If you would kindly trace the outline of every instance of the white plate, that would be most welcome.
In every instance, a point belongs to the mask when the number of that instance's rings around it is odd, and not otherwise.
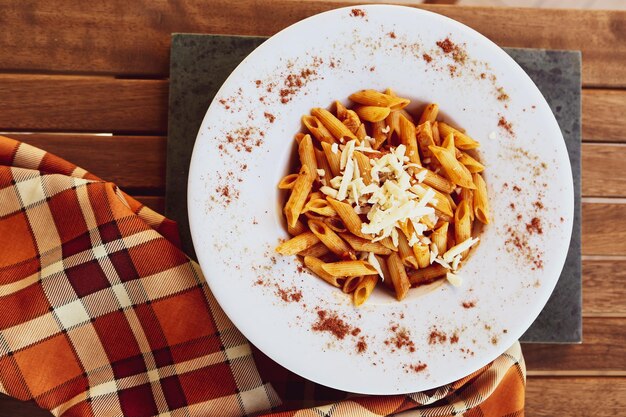
[[[548,300],[563,266],[570,239],[573,215],[573,190],[571,170],[562,134],[543,96],[522,69],[503,51],[480,34],[446,17],[413,8],[381,5],[339,9],[308,18],[276,34],[247,57],[228,78],[208,110],[197,137],[189,175],[189,216],[195,249],[211,289],[227,315],[252,343],[281,365],[306,378],[330,387],[358,393],[379,394],[406,393],[440,386],[467,375],[497,357],[523,334]],[[380,290],[361,308],[354,308],[348,297],[301,269],[295,258],[276,255],[273,248],[286,237],[276,185],[288,169],[293,153],[293,135],[301,129],[300,117],[313,107],[330,105],[337,98],[347,103],[347,95],[362,88],[384,89],[389,87],[412,100],[411,111],[432,101],[439,104],[445,119],[463,128],[480,143],[494,220],[481,234],[481,244],[460,272],[464,284],[457,289],[446,283],[429,292],[415,291],[399,303]],[[335,312],[352,328],[361,328],[360,334],[339,339],[328,332],[312,331],[319,309]],[[407,330],[415,350],[388,343],[394,328]],[[436,44],[448,38],[468,55],[461,64]],[[525,224],[538,217],[543,233],[529,233]],[[448,336],[446,341],[431,343],[434,329]],[[366,351],[358,354],[356,346],[360,339],[367,343]],[[511,124],[512,134],[498,124],[501,118]],[[419,373],[409,367],[420,363],[428,366]],[[289,296],[299,290],[303,297],[297,302]],[[475,303],[474,308],[463,308],[463,303]]]

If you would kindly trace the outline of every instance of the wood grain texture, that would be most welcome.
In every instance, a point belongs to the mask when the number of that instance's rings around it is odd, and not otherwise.
[[[618,370],[626,373],[626,346],[623,335],[626,334],[626,318],[588,317],[583,318],[583,344],[523,344],[522,346],[527,368],[531,370],[544,370],[557,372],[569,370],[584,371],[595,371]]]
[[[526,417],[553,417],[557,416],[578,417],[614,417],[622,415],[626,406],[626,378],[611,378],[589,377],[582,378],[536,377],[529,377],[527,381],[526,404]]]
[[[25,402],[19,401],[0,393],[0,417],[52,417],[51,413],[38,407],[33,401]]]
[[[626,255],[626,204],[616,204],[584,203],[582,210],[583,217],[582,230],[582,241],[583,245],[582,250],[583,255]]]
[[[111,133],[118,132],[165,132],[167,128],[168,83],[164,80],[136,80],[116,79],[112,77],[23,75],[0,74],[0,130],[45,131],[74,131]]]
[[[626,260],[583,260],[582,264],[583,278],[583,315],[620,315],[626,318],[626,273]],[[584,336],[586,340],[586,328]]]
[[[624,156],[626,153],[626,144],[583,144],[582,161],[583,177],[582,186],[583,196],[612,197],[622,197],[626,196],[626,171],[624,163]]]
[[[175,32],[271,35],[289,25],[314,14],[334,8],[363,3],[359,0],[306,2],[294,0],[271,0],[260,2],[249,0],[234,2],[225,0],[172,2],[142,0],[129,2],[120,0],[101,2],[85,7],[79,2],[25,0],[3,7],[0,19],[4,32],[0,39],[0,70],[14,71],[95,72],[113,74],[145,74],[161,76],[167,74],[170,34]],[[626,85],[626,67],[622,64],[626,59],[626,12],[611,11],[515,9],[428,5],[420,7],[446,15],[472,27],[502,46],[583,50],[583,81],[585,85],[620,87]]]
[[[582,135],[585,140],[596,141],[626,142],[626,122],[623,117],[616,117],[616,115],[622,115],[626,114],[626,91],[622,90],[598,89],[583,89],[582,94]]]
[[[165,184],[165,168],[166,138],[162,136],[102,136],[87,134],[7,134],[5,135],[43,149],[67,160],[89,171],[107,181],[113,182],[123,189],[129,192],[163,192]]]
[[[132,196],[146,206],[158,212],[159,213],[163,214],[165,210],[165,202],[164,197],[160,196]]]

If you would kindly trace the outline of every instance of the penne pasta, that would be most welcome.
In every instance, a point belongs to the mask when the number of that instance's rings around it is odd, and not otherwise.
[[[415,270],[408,273],[408,277],[409,281],[412,286],[417,286],[426,284],[431,282],[436,279],[445,277],[449,270],[443,266],[439,264],[433,264],[424,268]]]
[[[320,242],[302,251],[298,252],[298,255],[303,257],[308,256],[319,258],[329,253],[329,249],[322,243]]]
[[[484,171],[484,165],[483,165],[471,156],[464,152],[460,152],[460,154],[457,158],[459,162],[463,164],[468,170],[471,173],[476,173]]]
[[[347,294],[352,294],[355,290],[364,277],[360,276],[349,276],[351,277],[346,277],[344,278],[344,282],[342,287],[342,291]]]
[[[386,94],[373,90],[362,90],[349,96],[350,100],[363,105],[372,106],[387,107],[393,110],[398,110],[407,106],[410,102],[410,100],[403,98]]]
[[[286,255],[298,255],[312,274],[349,295],[356,306],[362,305],[369,299],[379,280],[401,300],[405,298],[411,286],[423,285],[447,276],[452,285],[461,279],[450,279],[463,264],[470,249],[480,239],[472,237],[472,226],[475,218],[484,223],[491,221],[485,181],[481,173],[486,170],[475,149],[480,145],[462,131],[438,120],[440,107],[435,103],[427,105],[421,113],[414,114],[406,109],[410,101],[397,95],[391,88],[382,93],[374,90],[362,90],[351,95],[352,105],[348,107],[336,100],[331,111],[321,107],[312,108],[311,114],[302,117],[303,130],[296,135],[298,172],[283,176],[278,185],[279,189],[290,190],[283,208],[291,238],[277,245],[276,252]]]
[[[389,114],[391,110],[389,107],[369,106],[356,106],[355,110],[357,114],[362,120],[370,122],[377,122],[384,121]]]
[[[329,167],[333,177],[340,175],[340,152],[338,149],[327,143],[322,143],[321,145]]]
[[[308,231],[308,227],[301,221],[298,219],[294,226],[289,226],[288,224],[287,230],[290,235],[294,236],[299,235],[307,231]]]
[[[278,186],[279,189],[292,189],[298,177],[298,173],[292,173],[294,174],[289,174],[283,177],[279,183]]]
[[[328,249],[336,255],[343,259],[350,258],[355,258],[354,253],[350,246],[345,242],[326,224],[323,221],[310,219],[308,223],[309,228]]]
[[[353,234],[359,237],[364,238],[368,238],[368,235],[361,232],[362,226],[362,222],[358,214],[354,210],[350,204],[333,199],[334,198],[327,197],[327,199],[330,204],[334,209],[342,220],[348,230]]]
[[[471,214],[468,201],[463,199],[458,205],[457,209],[455,213],[455,240],[457,244],[461,243],[470,238],[471,238]],[[466,256],[468,251],[464,251],[462,254],[463,259]]]
[[[473,195],[473,207],[475,216],[478,220],[484,224],[488,224],[490,217],[490,212],[489,203],[487,197],[487,191],[486,184],[484,180],[480,174],[476,173],[472,175],[476,188]]]
[[[452,133],[455,139],[455,146],[462,150],[474,149],[479,147],[479,143],[462,132],[458,130],[443,122],[438,122],[438,129],[441,136],[445,138],[447,136]]]
[[[442,254],[446,252],[448,248],[447,240],[448,234],[449,223],[447,221],[442,223],[439,227],[436,227],[430,237],[431,241],[434,243],[437,248],[437,253]]]
[[[412,247],[417,264],[416,268],[424,268],[430,266],[430,251],[428,246],[420,243],[418,243]]]
[[[318,178],[317,169],[317,163],[313,145],[310,135],[305,135],[300,142],[298,148],[299,157],[302,165],[306,165],[308,167],[310,174],[316,179]]]
[[[307,197],[311,190],[313,182],[313,177],[310,173],[307,166],[303,165],[300,170],[298,177],[294,183],[290,196],[284,208],[284,212],[289,226],[294,227],[303,208]]]
[[[417,143],[415,126],[404,116],[400,115],[398,124],[399,130],[399,134],[400,142],[406,146],[406,154],[409,158],[410,162],[417,164],[421,166],[421,162],[418,148]]]
[[[338,277],[333,276],[327,273],[322,267],[325,263],[317,257],[311,256],[305,256],[303,261],[305,266],[311,270],[315,274],[328,283],[338,288],[342,286],[339,281]]]
[[[326,199],[322,198],[317,198],[311,200],[305,204],[302,213],[313,212],[322,216],[328,217],[332,217],[337,215],[336,211],[330,205]]]
[[[387,258],[387,266],[389,273],[395,292],[397,300],[399,301],[405,298],[410,287],[410,283],[404,266],[400,257],[397,253],[392,253]]]
[[[376,254],[381,255],[388,255],[393,251],[379,242],[373,242],[370,240],[366,239],[356,236],[351,233],[345,233],[340,233],[340,237],[346,241],[355,251],[360,252],[367,252]]]
[[[326,109],[318,108],[314,108],[311,112],[332,135],[336,140],[343,143],[346,138],[351,139],[357,139],[355,135],[336,117]]]
[[[332,144],[336,141],[333,136],[323,124],[314,116],[306,115],[301,118],[302,122],[306,128],[318,141]]]
[[[371,264],[361,260],[351,260],[349,261],[342,261],[324,264],[322,267],[325,271],[331,275],[339,277],[351,277],[376,274],[378,273]]]
[[[439,109],[438,105],[434,103],[430,103],[432,104],[427,105],[423,111],[420,117],[418,124],[421,125],[425,123],[425,122],[434,123],[436,120],[438,115]]]
[[[309,231],[306,231],[286,241],[279,245],[276,249],[277,252],[284,255],[294,255],[314,245],[320,241],[315,234]]]
[[[437,146],[430,146],[429,149],[438,160],[447,176],[452,182],[462,187],[473,189],[475,187],[471,179],[471,175],[461,163],[456,158],[453,152],[445,148]]]
[[[368,299],[375,287],[378,282],[378,275],[369,275],[364,277],[363,277],[354,290],[353,295],[353,301],[355,306],[361,306]]]

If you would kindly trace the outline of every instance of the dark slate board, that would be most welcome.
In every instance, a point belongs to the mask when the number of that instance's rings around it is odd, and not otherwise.
[[[187,215],[187,181],[189,164],[196,136],[205,113],[211,101],[227,77],[244,58],[266,39],[261,37],[183,34],[173,34],[172,39],[170,61],[170,85],[166,191],[166,216],[178,222],[184,249],[191,257],[195,258]],[[575,215],[572,239],[565,267],[554,292],[545,308],[532,326],[521,338],[522,342],[578,343],[582,342],[581,297],[581,210],[580,195],[581,173],[580,161],[581,145],[581,54],[577,51],[562,51],[504,48],[519,63],[539,87],[555,114],[565,139],[573,169],[575,190]]]

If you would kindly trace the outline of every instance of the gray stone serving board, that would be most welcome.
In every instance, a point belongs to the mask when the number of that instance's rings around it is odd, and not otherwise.
[[[196,136],[206,111],[214,96],[228,76],[243,59],[267,38],[259,37],[186,34],[172,34],[170,65],[169,123],[168,133],[166,189],[166,216],[178,222],[184,250],[195,259],[195,254],[190,236],[187,212],[187,181],[189,164]],[[577,51],[563,51],[504,48],[530,76],[542,92],[555,115],[563,133],[572,165],[575,195],[575,214],[572,238],[565,266],[553,294],[537,320],[521,338],[522,342],[556,343],[578,343],[582,342],[581,251],[581,202],[580,197],[581,171],[581,54]]]

